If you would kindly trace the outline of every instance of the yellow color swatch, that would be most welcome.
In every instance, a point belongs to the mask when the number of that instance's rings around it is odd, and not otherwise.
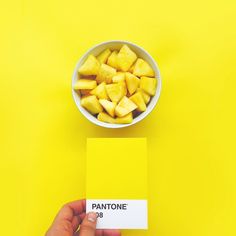
[[[87,141],[87,156],[86,189],[86,199],[147,199],[147,155],[146,138],[89,138]]]

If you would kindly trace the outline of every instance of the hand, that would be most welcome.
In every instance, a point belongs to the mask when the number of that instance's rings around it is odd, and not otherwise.
[[[65,204],[61,209],[55,218],[51,226],[47,231],[46,236],[122,236],[118,230],[96,230],[96,226],[97,218],[96,213],[90,212],[92,213],[85,214],[86,204],[86,200],[80,200]],[[78,229],[79,226],[79,231]]]

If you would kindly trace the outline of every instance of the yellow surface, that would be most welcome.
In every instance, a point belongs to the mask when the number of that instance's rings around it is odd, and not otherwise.
[[[157,0],[135,1],[120,0],[114,3],[110,0],[92,1],[71,0],[65,1],[28,1],[1,1],[1,42],[0,131],[1,135],[0,164],[1,194],[1,235],[41,236],[49,225],[60,206],[68,201],[85,197],[85,152],[87,137],[147,137],[148,145],[149,202],[150,206],[149,218],[150,228],[147,232],[125,231],[123,235],[134,236],[231,236],[236,235],[236,201],[235,102],[236,73],[235,58],[236,49],[235,16],[235,0],[218,1],[210,0],[189,1],[185,0],[155,1]],[[109,39],[125,39],[138,44],[150,52],[159,64],[163,80],[163,87],[160,100],[155,110],[143,121],[138,124],[122,130],[108,130],[91,125],[78,111],[71,97],[71,76],[76,63],[80,56],[93,45]]]
[[[147,146],[146,138],[89,138],[87,141],[86,178],[86,199],[147,199]]]

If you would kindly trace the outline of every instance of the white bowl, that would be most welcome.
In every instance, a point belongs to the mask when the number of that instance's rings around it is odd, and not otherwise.
[[[154,108],[160,96],[161,86],[161,78],[159,69],[157,64],[149,53],[139,46],[130,42],[126,41],[118,40],[114,40],[110,41],[107,41],[96,45],[90,49],[81,57],[76,66],[73,74],[72,81],[72,94],[75,102],[77,106],[80,111],[88,120],[97,125],[108,128],[121,128],[133,125],[138,122],[145,118]],[[129,124],[112,124],[99,121],[96,117],[90,114],[86,109],[82,107],[80,102],[81,98],[73,89],[74,84],[75,84],[79,77],[78,73],[78,69],[84,62],[91,53],[96,56],[105,49],[109,48],[113,50],[116,49],[120,49],[123,44],[127,44],[137,55],[139,57],[145,60],[150,64],[153,69],[155,73],[155,78],[158,80],[156,93],[151,99],[147,106],[146,112],[143,112],[133,119],[133,122]]]

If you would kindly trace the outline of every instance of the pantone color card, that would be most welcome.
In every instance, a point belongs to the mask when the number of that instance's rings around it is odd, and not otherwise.
[[[147,229],[148,225],[147,214],[148,210],[147,207],[147,151],[146,138],[89,138],[87,141],[87,161],[86,184],[86,211],[88,212],[92,211],[97,213],[98,218],[97,227],[99,229]]]

